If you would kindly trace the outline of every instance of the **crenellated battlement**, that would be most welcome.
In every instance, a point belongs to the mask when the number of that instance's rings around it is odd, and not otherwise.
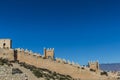
[[[88,61],[88,66],[90,69],[95,71],[95,72],[99,71],[99,62],[97,61],[90,61],[89,63]]]
[[[41,55],[40,53],[35,53],[31,50],[20,48],[16,48],[12,51],[16,51],[17,53],[16,57],[17,55],[17,59],[16,60],[18,60],[22,62],[27,62],[28,60],[28,64],[30,61],[30,65],[32,60],[32,64],[37,62],[39,59],[44,59],[42,60],[46,59],[47,61],[47,59],[51,61],[51,60],[49,58],[45,58],[45,55]],[[56,58],[52,60],[54,62],[61,64],[67,64],[71,66],[78,67],[80,67],[80,65],[73,62],[74,61],[70,62],[69,60],[62,59],[60,58]],[[47,48],[46,51],[47,55],[47,56],[51,53],[47,53],[48,52],[52,52],[53,53],[54,52],[54,48]],[[13,58],[14,61],[15,59],[15,57],[14,59],[15,55]],[[14,52],[13,54],[15,54]],[[45,51],[45,48],[44,49]],[[53,55],[52,54],[52,56],[53,56]],[[35,65],[36,65],[36,64],[35,63]]]
[[[47,58],[52,59],[54,59],[54,48],[46,48],[48,49],[44,48],[44,58],[49,59]]]
[[[44,48],[45,49],[48,51],[54,51],[54,48],[46,48],[48,49]]]

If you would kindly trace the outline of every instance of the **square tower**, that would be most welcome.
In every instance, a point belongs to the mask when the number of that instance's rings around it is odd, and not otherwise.
[[[44,58],[49,59],[47,58],[51,59],[54,59],[54,48],[47,48],[49,49],[44,48]]]
[[[95,72],[99,71],[99,65],[98,61],[94,62],[90,62],[88,63],[88,67],[92,70],[96,71]]]
[[[0,39],[0,48],[8,49],[12,48],[12,40],[10,39]]]

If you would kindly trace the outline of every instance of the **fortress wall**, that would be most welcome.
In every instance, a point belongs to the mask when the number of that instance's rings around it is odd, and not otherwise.
[[[71,75],[75,77],[79,77],[80,71],[80,69],[79,69],[74,66],[68,65],[70,64],[58,63],[57,61],[53,61],[49,59],[44,59],[40,57],[39,57],[36,55],[31,54],[23,52],[18,52],[18,60],[21,62],[25,62],[31,65],[34,65],[41,68],[45,68],[50,70],[53,71],[57,72],[62,74]],[[77,72],[79,74],[74,74]]]
[[[86,80],[86,76],[91,77],[92,79],[92,77],[95,78],[98,76],[94,76],[94,77],[92,76],[94,75],[89,72],[91,71],[85,70],[81,70],[81,68],[78,68],[73,65],[61,63],[59,63],[56,61],[54,61],[50,59],[44,59],[38,56],[33,54],[34,53],[28,53],[22,52],[22,54],[18,53],[18,57],[20,58],[18,58],[20,62],[24,62],[29,64],[32,65],[36,66],[37,67],[49,69],[49,70],[57,72],[62,74],[69,75],[75,78],[83,78],[84,79],[85,78]],[[86,75],[83,75],[84,74]]]
[[[23,59],[27,62],[26,63],[33,65],[36,65],[37,57],[36,56],[32,56],[34,55],[32,54],[29,55],[25,57],[27,58]]]
[[[2,58],[6,58],[10,60],[14,60],[14,50],[12,49],[0,49],[0,57]]]
[[[24,57],[24,61],[26,61],[26,63],[33,64],[34,66],[34,61],[32,57],[31,59],[32,55],[33,54],[27,53],[25,51]]]
[[[29,64],[32,65],[36,66],[37,67],[49,69],[49,70],[54,71],[58,73],[72,76],[74,78],[79,78],[86,79],[86,77],[91,78],[92,80],[92,78],[94,79],[98,77],[99,76],[94,76],[94,74],[91,74],[91,72],[87,70],[83,70],[80,68],[78,68],[73,65],[68,64],[60,63],[56,61],[54,61],[50,59],[44,59],[39,56],[35,55],[35,54],[23,51],[18,51],[17,53],[18,57],[17,58],[20,62],[24,62]],[[0,48],[0,57],[5,57],[3,54],[4,52],[7,53],[7,58],[12,59],[10,60],[14,59],[14,50],[3,50],[5,49],[1,50]]]
[[[93,76],[89,71],[85,70],[81,70],[81,69],[76,67],[72,65],[61,63],[59,63],[55,61],[51,61],[47,59],[45,59],[45,60],[41,58],[42,59],[37,60],[39,61],[37,67],[45,68],[50,70],[53,71],[57,72],[62,74],[69,75],[75,78],[86,78],[86,76],[90,77],[90,76],[94,78],[96,77],[93,77]],[[84,75],[81,74],[84,73]]]
[[[22,51],[21,53],[20,51],[16,54],[18,54],[18,58],[19,62],[25,62],[32,65],[36,65],[37,57],[35,55],[34,57],[32,53]]]
[[[18,48],[17,51],[17,57],[16,55],[15,60],[19,60],[19,62],[24,62],[28,64],[33,65],[37,67],[49,69],[49,70],[54,71],[58,73],[59,73],[72,76],[74,78],[88,79],[92,79],[96,80],[101,76],[96,74],[97,73],[92,74],[94,73],[88,70],[90,69],[99,70],[99,66],[98,63],[89,63],[89,69],[84,69],[86,68],[82,69],[75,66],[77,65],[74,65],[74,63],[67,62],[67,64],[65,60],[58,59],[55,61],[53,61],[54,57],[54,48],[50,48],[46,49],[44,47],[44,58],[47,58],[45,59],[44,59],[38,55],[33,54],[32,51],[28,51],[27,48],[24,52],[24,49],[22,49]],[[11,50],[12,46],[12,41],[9,39],[0,39],[0,57],[9,59],[10,60],[14,60],[14,55],[16,54],[16,50],[15,52],[12,48]]]
[[[2,54],[4,53],[3,49],[0,49],[0,57],[1,57],[5,56]]]
[[[8,57],[6,57],[10,60],[14,60],[14,50],[12,49],[8,50],[7,49],[7,53]]]
[[[17,59],[22,62],[26,61],[24,59],[24,52],[22,51],[18,51],[17,54]]]

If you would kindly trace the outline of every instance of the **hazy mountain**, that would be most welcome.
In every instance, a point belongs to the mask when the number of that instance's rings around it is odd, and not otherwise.
[[[111,63],[107,64],[100,64],[100,69],[106,71],[120,71],[120,63]]]

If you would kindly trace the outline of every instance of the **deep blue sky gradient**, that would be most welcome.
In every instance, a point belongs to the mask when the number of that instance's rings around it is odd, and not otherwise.
[[[43,47],[50,48],[55,48],[55,56],[57,57],[64,58],[68,60],[73,61],[72,60],[81,64],[87,64],[88,61],[93,60],[99,60],[100,63],[115,63],[120,62],[120,9],[120,1],[118,0],[1,0],[0,3],[0,38],[11,38],[13,41],[13,48],[20,47],[26,49],[26,48],[32,50],[35,52],[43,53]]]

